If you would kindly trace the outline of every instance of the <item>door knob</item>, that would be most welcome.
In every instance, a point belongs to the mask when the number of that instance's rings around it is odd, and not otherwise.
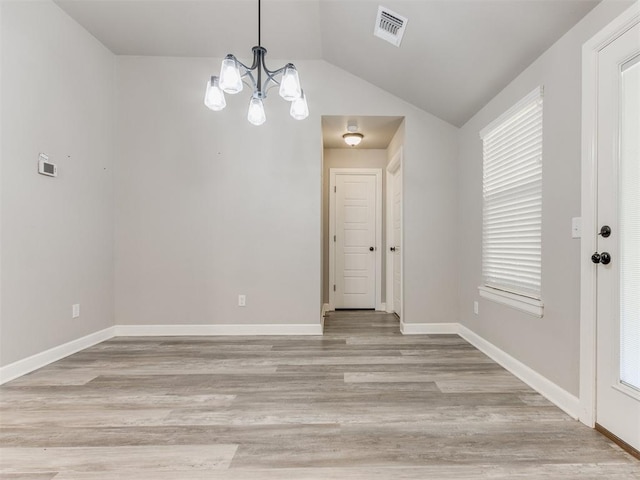
[[[611,234],[611,228],[607,225],[605,225],[601,227],[599,235],[600,235],[604,238],[608,238]]]
[[[374,247],[372,245],[370,248],[369,246],[369,251],[374,251]]]
[[[390,251],[393,252],[397,251],[396,250],[396,247],[390,247]]]
[[[609,264],[611,261],[611,256],[608,252],[604,252],[600,253],[597,252],[593,254],[591,258],[592,262],[596,264],[601,263],[605,265]]]

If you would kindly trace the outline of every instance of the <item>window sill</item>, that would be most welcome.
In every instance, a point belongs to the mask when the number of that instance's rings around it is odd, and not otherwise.
[[[543,313],[544,307],[542,301],[511,293],[485,286],[479,286],[478,289],[480,297],[509,306],[539,318],[543,318]]]

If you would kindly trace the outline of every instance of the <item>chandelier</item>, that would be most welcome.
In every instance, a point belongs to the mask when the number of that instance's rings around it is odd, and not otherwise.
[[[207,84],[204,103],[210,109],[216,111],[224,109],[226,105],[225,93],[234,95],[242,91],[244,84],[253,89],[249,104],[247,119],[251,123],[258,126],[266,122],[266,117],[263,102],[267,97],[267,93],[272,87],[279,86],[279,95],[291,103],[290,114],[294,119],[301,120],[307,118],[309,112],[305,94],[300,85],[298,73],[294,64],[290,63],[276,70],[269,70],[265,63],[266,49],[261,46],[261,0],[258,0],[258,45],[252,48],[253,56],[253,62],[250,67],[242,63],[232,54],[227,54],[222,63],[219,76],[212,76]]]

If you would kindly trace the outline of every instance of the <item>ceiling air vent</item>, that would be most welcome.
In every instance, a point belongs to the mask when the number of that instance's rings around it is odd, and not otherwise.
[[[374,35],[398,47],[399,47],[402,40],[408,19],[398,14],[383,6],[379,6],[374,33]]]

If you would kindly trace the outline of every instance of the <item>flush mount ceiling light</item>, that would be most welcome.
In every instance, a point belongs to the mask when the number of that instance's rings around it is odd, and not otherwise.
[[[362,140],[363,139],[363,135],[359,133],[347,133],[343,135],[344,142],[353,147],[358,145]]]
[[[343,137],[345,143],[352,147],[357,146],[362,140],[364,136],[360,133],[357,133],[358,127],[357,123],[354,121],[349,121],[347,127],[348,133],[344,134]]]
[[[305,94],[301,88],[297,70],[292,62],[276,70],[270,70],[266,67],[265,58],[267,51],[261,44],[261,0],[258,0],[258,45],[252,48],[253,56],[253,62],[251,67],[244,64],[231,54],[226,55],[221,67],[220,75],[211,77],[207,84],[204,102],[206,106],[212,110],[217,111],[224,109],[226,105],[224,93],[235,94],[243,91],[243,83],[253,90],[249,105],[247,120],[254,125],[260,125],[267,121],[263,103],[269,89],[279,85],[279,93],[282,98],[291,102],[290,114],[294,119],[301,120],[307,118],[309,113]]]

